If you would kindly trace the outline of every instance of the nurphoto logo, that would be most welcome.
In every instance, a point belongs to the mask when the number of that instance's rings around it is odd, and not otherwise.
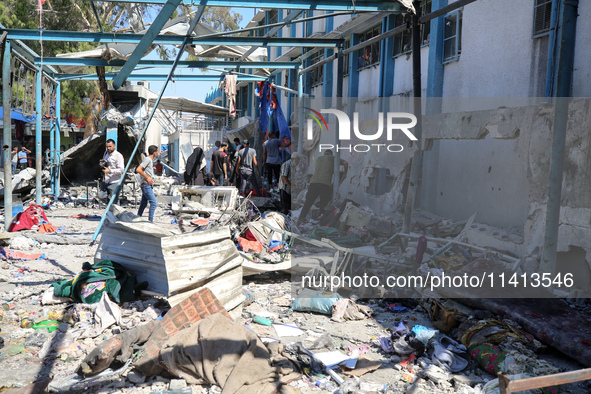
[[[323,130],[328,131],[328,125],[322,114],[332,114],[336,116],[338,127],[338,136],[339,144],[329,144],[323,143],[319,144],[319,151],[334,149],[338,151],[345,150],[351,152],[368,152],[376,149],[379,153],[382,149],[394,153],[401,152],[403,148],[402,144],[390,143],[401,132],[411,141],[418,140],[410,130],[417,124],[417,119],[413,114],[404,112],[388,112],[384,118],[384,113],[380,112],[378,116],[378,129],[375,133],[369,134],[365,134],[360,131],[359,124],[359,115],[357,111],[353,115],[353,123],[345,112],[334,109],[321,109],[319,112],[310,108],[305,108],[312,112],[307,112],[308,117],[306,126],[307,130],[306,137],[309,141],[314,139],[313,132],[314,121],[319,125],[321,133]],[[351,139],[351,127],[355,136],[358,140],[367,141],[376,141],[373,143],[347,144]],[[385,142],[383,135],[386,131]],[[384,140],[384,144],[379,142]],[[386,125],[384,129],[384,122]]]

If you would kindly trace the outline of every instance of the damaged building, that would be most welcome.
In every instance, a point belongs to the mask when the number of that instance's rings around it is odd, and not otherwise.
[[[131,17],[125,32],[77,31],[75,39],[101,44],[92,50],[40,58],[21,41],[74,39],[71,32],[0,28],[3,44],[3,94],[8,91],[9,56],[17,58],[49,82],[56,105],[45,105],[36,94],[36,129],[42,131],[41,113],[49,115],[49,170],[28,169],[11,178],[4,163],[6,189],[27,187],[23,211],[8,213],[15,201],[5,192],[5,232],[0,233],[0,325],[9,328],[0,332],[0,389],[59,392],[188,393],[313,392],[506,394],[520,391],[585,393],[591,391],[590,281],[591,277],[590,137],[589,52],[584,43],[591,30],[591,4],[578,1],[409,0],[336,2],[297,0],[285,4],[230,0],[223,6],[257,7],[251,20],[238,30],[218,32],[200,20],[210,1],[197,6],[169,0],[145,25],[137,3],[117,9]],[[192,167],[205,175],[217,140],[255,150],[261,171],[274,134],[281,162],[279,175],[239,191],[230,175],[219,184],[182,177]],[[98,130],[88,130],[83,140],[62,153],[59,83],[76,78],[98,80],[103,98]],[[128,177],[118,183],[128,197],[122,204],[94,200],[91,182],[101,174],[97,164],[110,137],[125,158]],[[148,181],[157,201],[154,220],[137,215],[139,184],[147,183],[133,172],[149,145],[159,146],[162,168]],[[190,97],[165,97],[168,82],[187,83],[200,80],[220,85],[201,102]],[[148,60],[143,57],[161,45],[179,51],[175,60]],[[138,68],[168,66],[169,74],[139,73]],[[149,81],[165,80],[159,95],[149,90]],[[283,193],[291,194],[291,209],[280,212]],[[37,131],[29,140],[40,147],[42,133]],[[96,67],[96,75],[79,73],[87,66]],[[5,124],[5,144],[11,135]]]

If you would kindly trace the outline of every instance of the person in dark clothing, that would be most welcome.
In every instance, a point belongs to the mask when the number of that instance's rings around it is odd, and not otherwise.
[[[317,199],[319,199],[317,206],[321,209],[325,208],[331,200],[333,196],[333,186],[332,181],[334,170],[334,163],[335,159],[332,150],[327,150],[324,154],[316,159],[315,168],[306,195],[306,199],[298,220],[298,224],[303,223],[310,209]],[[348,170],[348,163],[341,158],[340,163],[344,168],[344,172],[341,176],[341,183]]]
[[[224,141],[217,150],[213,152],[211,160],[211,171],[215,177],[217,185],[223,186],[224,182],[227,178],[226,150],[228,145]]]
[[[238,138],[234,138],[234,142],[236,146],[236,148],[232,154],[231,154],[229,159],[230,163],[230,173],[231,173],[229,181],[229,185],[233,185],[239,187],[241,184],[239,171],[236,171],[236,167],[238,160],[238,154],[242,146],[241,142]]]
[[[196,147],[192,153],[187,160],[186,167],[184,174],[184,180],[187,185],[204,185],[204,179],[206,172],[206,164],[203,151],[201,147]]]

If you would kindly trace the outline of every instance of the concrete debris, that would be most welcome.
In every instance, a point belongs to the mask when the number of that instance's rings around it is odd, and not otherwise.
[[[104,391],[128,393],[169,392],[220,393],[242,385],[247,377],[253,377],[248,347],[231,353],[212,343],[241,337],[264,353],[264,365],[276,367],[293,378],[280,389],[285,392],[481,393],[494,387],[495,372],[536,376],[582,368],[576,361],[548,351],[541,343],[576,358],[574,341],[583,346],[591,341],[579,329],[591,311],[587,303],[552,305],[555,310],[564,309],[564,325],[542,318],[544,311],[528,309],[534,315],[518,319],[506,303],[458,302],[442,299],[414,301],[431,295],[423,289],[397,290],[339,285],[332,291],[327,283],[299,288],[301,274],[319,279],[341,274],[387,276],[393,267],[409,273],[463,272],[469,265],[514,267],[535,265],[535,255],[522,259],[512,246],[524,241],[519,232],[488,227],[470,219],[458,222],[423,211],[417,212],[411,233],[401,234],[401,216],[384,217],[349,201],[310,211],[311,220],[296,224],[297,210],[286,216],[275,211],[277,199],[274,193],[252,199],[240,197],[234,187],[180,187],[176,178],[158,177],[154,189],[159,203],[153,225],[135,214],[141,193],[131,184],[124,185],[121,201],[110,209],[97,244],[89,245],[106,203],[96,198],[96,186],[79,185],[62,188],[59,199],[44,201],[49,222],[61,230],[49,235],[27,230],[0,237],[13,251],[41,256],[39,260],[19,260],[9,257],[0,264],[0,390],[45,385],[50,392],[91,392]],[[96,304],[72,303],[72,299],[56,296],[52,284],[75,278],[84,262],[115,261],[149,286],[133,301],[116,303],[104,291]],[[552,341],[544,337],[544,324],[577,332],[570,337]],[[209,357],[222,360],[228,379],[219,377]],[[321,310],[298,307],[323,299]],[[187,353],[203,349],[210,344],[208,354]],[[256,367],[258,377],[272,370]],[[583,386],[572,384],[565,387],[574,392]],[[275,374],[269,381],[281,382],[283,378]],[[501,355],[503,363],[486,354]],[[185,348],[191,338],[202,339]]]

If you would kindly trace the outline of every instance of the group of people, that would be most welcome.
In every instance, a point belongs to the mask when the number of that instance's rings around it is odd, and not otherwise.
[[[216,141],[211,158],[210,171],[207,173],[205,155],[201,147],[196,147],[188,159],[184,176],[185,183],[191,185],[224,186],[224,185],[238,187],[241,194],[246,196],[249,183],[256,196],[261,196],[261,185],[259,181],[261,173],[255,149],[250,146],[250,141],[234,138],[234,146],[228,142]],[[268,140],[263,144],[263,167],[266,172],[269,189],[277,187],[281,195],[282,209],[286,214],[289,210],[291,192],[289,150],[282,149],[283,144],[275,134],[271,133]]]
[[[29,167],[29,156],[32,152],[23,145],[19,148],[16,145],[11,153],[12,157],[12,173],[14,176],[16,169],[23,170]]]
[[[241,140],[234,138],[235,148],[227,142],[216,141],[214,150],[211,157],[211,168],[207,173],[205,156],[202,148],[196,147],[187,160],[184,178],[185,184],[194,185],[221,186],[226,185],[239,187],[241,195],[246,195],[249,182],[257,196],[261,196],[261,189],[259,181],[261,174],[255,149],[251,148],[249,140]],[[291,162],[288,150],[282,150],[282,143],[275,134],[271,134],[269,138],[263,145],[263,163],[266,171],[269,188],[277,187],[280,193],[281,201],[281,211],[287,214],[291,208]],[[106,149],[99,163],[102,173],[99,196],[104,199],[116,194],[117,200],[120,192],[117,187],[124,173],[125,166],[122,154],[116,150],[116,145],[114,139],[108,139],[105,144]],[[142,197],[137,215],[141,217],[149,203],[148,221],[153,222],[157,203],[153,189],[156,166],[156,160],[160,151],[159,147],[151,144],[145,157],[135,170],[136,178],[142,190]],[[23,146],[23,152],[27,152]]]

